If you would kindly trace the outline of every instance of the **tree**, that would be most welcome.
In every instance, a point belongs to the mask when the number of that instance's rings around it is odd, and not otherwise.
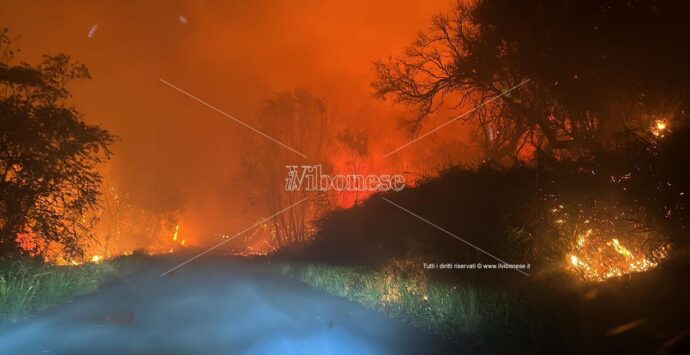
[[[361,168],[369,153],[369,136],[365,130],[358,130],[348,127],[337,133],[336,138],[346,148],[349,160],[348,162],[352,168],[353,175],[357,176],[361,174]],[[355,188],[355,194],[354,203],[356,206],[359,202],[359,188]]]
[[[625,1],[603,1],[530,0],[517,2],[506,0],[479,0],[471,2],[459,2],[453,13],[436,16],[428,30],[419,34],[415,42],[399,57],[376,62],[377,80],[372,84],[380,97],[391,96],[399,102],[412,106],[418,115],[411,121],[413,132],[417,131],[429,114],[439,109],[447,99],[466,109],[479,107],[465,118],[475,124],[488,157],[497,160],[512,157],[514,161],[521,149],[530,146],[550,155],[605,148],[624,142],[641,131],[647,131],[655,120],[662,118],[678,122],[686,121],[690,72],[685,64],[690,56],[690,52],[679,49],[689,46],[686,16],[689,5],[683,2]],[[497,98],[480,107],[480,103]]]
[[[156,253],[168,251],[172,248],[176,248],[183,239],[173,241],[173,235],[179,227],[179,219],[183,210],[184,200],[180,192],[167,186],[159,184],[153,196],[146,194],[137,194],[118,187],[106,181],[102,183],[101,195],[102,205],[97,214],[99,224],[93,229],[96,236],[95,242],[101,254],[107,256],[120,254],[125,251],[147,247],[148,251]]]
[[[25,233],[42,242],[56,242],[62,245],[66,254],[78,255],[83,250],[79,242],[90,234],[88,212],[97,207],[101,178],[95,167],[110,157],[109,147],[116,138],[102,127],[85,123],[77,110],[66,102],[71,95],[66,85],[73,80],[90,78],[86,66],[71,61],[67,55],[44,56],[42,62],[35,66],[23,63],[16,65],[13,61],[15,54],[6,29],[0,35],[0,135],[0,253],[17,253],[21,251],[17,242],[18,234]]]
[[[296,191],[286,191],[285,180],[288,175],[287,166],[323,164],[324,147],[327,142],[328,118],[326,101],[303,89],[296,90],[280,92],[265,100],[258,116],[258,128],[264,133],[306,156],[302,157],[284,147],[261,136],[250,136],[245,143],[247,153],[242,160],[242,190],[249,192],[248,200],[258,208],[263,216],[271,215],[309,196],[309,201],[296,205],[268,221],[272,228],[274,246],[279,247],[295,242],[305,241],[310,236],[310,224],[329,204],[327,192],[320,193],[310,196],[310,192],[301,189]],[[323,166],[324,172],[328,172],[330,166]]]

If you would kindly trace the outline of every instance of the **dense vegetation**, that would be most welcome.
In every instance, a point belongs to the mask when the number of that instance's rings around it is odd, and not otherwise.
[[[66,85],[71,81],[90,78],[86,66],[74,62],[66,55],[44,56],[42,62],[35,66],[15,62],[16,51],[6,29],[0,31],[0,255],[35,254],[42,252],[48,243],[59,243],[66,255],[80,255],[83,250],[84,241],[92,235],[95,218],[89,214],[97,207],[102,177],[95,167],[109,158],[114,136],[99,126],[86,123],[79,112],[69,104],[70,93]],[[20,241],[19,235],[24,235],[24,242]]]
[[[575,161],[540,157],[537,165],[504,167],[489,164],[476,169],[456,167],[401,192],[376,195],[357,207],[332,212],[320,221],[314,241],[277,252],[276,256],[288,265],[284,270],[287,274],[316,287],[473,346],[479,351],[505,351],[512,345],[542,351],[561,351],[567,349],[629,349],[643,340],[631,341],[630,334],[616,329],[631,320],[644,331],[645,346],[652,350],[659,343],[653,337],[664,337],[682,331],[678,327],[689,313],[673,305],[686,292],[681,275],[687,269],[688,185],[688,174],[676,164],[686,152],[690,130],[681,128],[656,141],[641,140],[614,150],[599,151]],[[613,238],[660,266],[646,273],[607,276],[594,282],[571,264],[569,257],[588,227],[607,244],[593,244],[615,249],[610,242]],[[501,262],[423,221],[419,216],[508,263],[530,263],[529,277],[512,270],[424,270],[423,263],[473,263],[496,264]],[[655,253],[670,248],[664,259]],[[393,202],[418,215],[414,216],[389,202]],[[618,332],[624,335],[612,340],[607,338]],[[648,288],[659,290],[657,295],[648,294]],[[601,253],[593,257],[617,257]],[[616,261],[603,259],[602,266]]]
[[[68,266],[59,266],[47,264],[30,258],[24,258],[9,260],[0,260],[0,324],[19,320],[30,316],[36,313],[69,301],[77,296],[93,292],[103,285],[138,269],[141,265],[145,257],[142,253],[117,258],[98,264],[88,264]]]
[[[415,41],[400,55],[376,63],[377,80],[373,83],[377,94],[412,107],[416,115],[411,121],[413,131],[418,131],[429,115],[448,104],[473,110],[463,119],[472,123],[477,130],[477,139],[488,159],[508,163],[520,160],[522,154],[534,150],[551,155],[581,154],[629,142],[634,135],[646,131],[655,119],[668,119],[675,125],[687,122],[689,73],[686,65],[688,53],[677,50],[688,46],[688,37],[684,34],[687,21],[688,4],[683,2],[660,2],[651,0],[617,1],[586,0],[582,1],[531,0],[527,1],[481,0],[458,2],[453,11],[436,16],[429,27],[420,32]]]

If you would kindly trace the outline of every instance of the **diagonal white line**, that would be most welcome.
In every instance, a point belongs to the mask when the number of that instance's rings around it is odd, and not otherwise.
[[[160,276],[164,276],[169,273],[178,269],[196,259],[219,247],[224,244],[245,233],[256,227],[262,223],[275,217],[295,206],[302,203],[308,199],[308,197],[306,197],[301,200],[283,209],[268,217],[264,218],[260,221],[249,227],[237,233],[231,237],[211,247],[189,259],[183,262],[169,270],[161,274]]]
[[[403,207],[399,205],[384,197],[382,199],[413,216],[423,221],[441,231],[453,237],[483,253],[500,262],[505,265],[509,265],[508,263],[495,256],[473,244],[463,239],[441,227],[426,219]],[[521,270],[516,268],[513,269],[529,277],[529,275]]]
[[[230,115],[210,104],[185,91],[178,87],[168,82],[163,79],[158,79],[163,83],[198,102],[234,121],[259,134],[272,141],[297,154],[307,159],[307,156],[302,153],[279,141],[264,133],[257,129],[234,117]]]
[[[514,86],[498,95],[484,101],[479,104],[472,109],[462,114],[451,119],[439,126],[431,130],[407,143],[399,147],[385,155],[381,158],[383,159],[403,149],[419,140],[456,121],[457,120],[470,114],[477,110],[483,106],[506,95],[517,88],[525,84],[532,79],[528,79],[515,86]]]

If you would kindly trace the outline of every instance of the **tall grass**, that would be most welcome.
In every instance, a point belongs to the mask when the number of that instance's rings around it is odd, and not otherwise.
[[[15,321],[26,317],[32,314],[66,302],[77,296],[94,292],[99,286],[121,274],[133,271],[140,264],[141,256],[131,256],[116,259],[99,264],[88,264],[76,266],[59,266],[51,265],[29,259],[22,259],[0,263],[0,323]]]
[[[454,285],[427,281],[422,272],[409,272],[409,267],[400,267],[398,260],[393,264],[377,270],[355,269],[347,267],[316,264],[287,264],[282,267],[283,273],[331,294],[342,297],[430,331],[457,340],[471,338],[478,344],[502,337],[529,336],[536,324],[535,317],[528,312],[529,307],[515,296],[505,291],[470,285]],[[486,338],[487,334],[491,334],[492,339]]]

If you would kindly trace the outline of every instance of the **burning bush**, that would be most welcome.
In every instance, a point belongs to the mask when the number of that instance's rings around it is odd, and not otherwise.
[[[678,154],[667,148],[664,141],[638,140],[636,144],[629,145],[573,161],[560,161],[550,160],[545,163],[547,180],[544,189],[544,200],[548,208],[550,234],[555,234],[557,255],[564,257],[558,261],[587,281],[601,281],[605,279],[648,270],[654,267],[671,252],[673,244],[685,244],[687,239],[685,233],[681,233],[687,226],[687,202],[683,198],[687,181],[667,171],[663,166],[667,156]],[[658,129],[667,129],[663,124]]]
[[[595,199],[591,206],[584,207],[582,202],[569,205],[560,204],[550,209],[552,233],[558,242],[555,247],[559,250],[555,253],[557,263],[576,274],[585,281],[602,281],[608,278],[622,276],[630,273],[646,271],[657,265],[659,258],[652,258],[653,254],[663,258],[667,255],[659,251],[667,249],[667,239],[642,225],[612,202],[604,203]],[[563,255],[565,260],[561,262],[557,261],[559,255]]]
[[[670,249],[669,241],[658,233],[647,229],[637,223],[625,218],[625,213],[617,210],[615,216],[603,217],[590,211],[590,217],[586,219],[580,214],[572,216],[563,205],[552,209],[554,217],[554,224],[559,234],[565,236],[568,244],[567,248],[566,261],[569,269],[578,274],[584,281],[602,281],[609,278],[622,276],[627,274],[646,271],[656,266],[660,260],[666,257]]]

